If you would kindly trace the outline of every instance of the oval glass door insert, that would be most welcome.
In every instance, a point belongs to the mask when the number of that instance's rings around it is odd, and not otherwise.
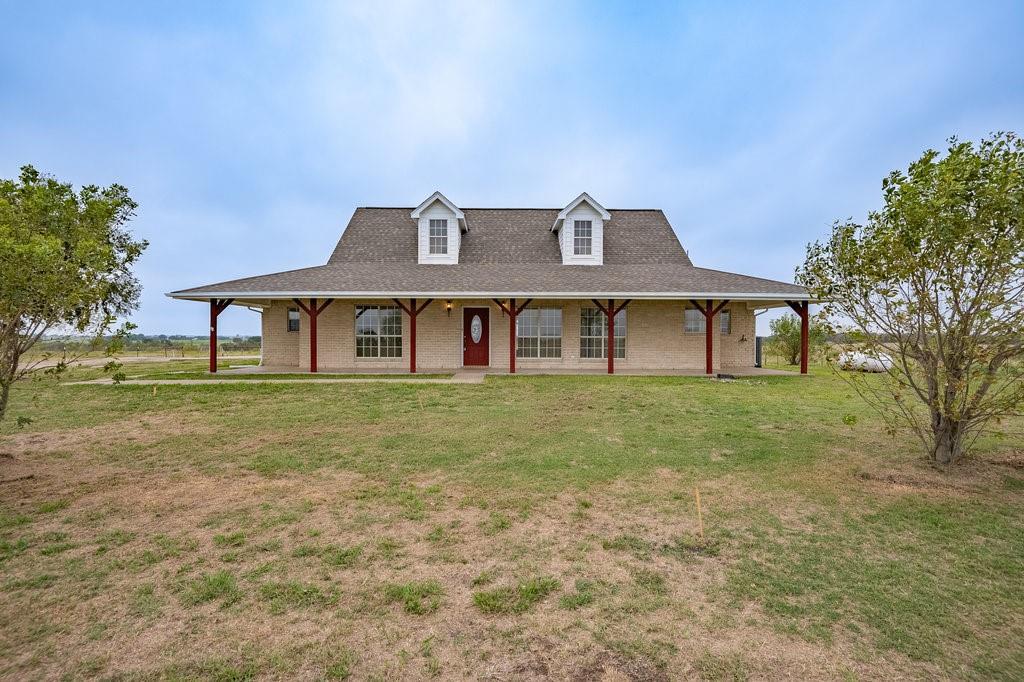
[[[479,315],[474,315],[471,321],[471,337],[474,343],[479,343],[482,336],[482,322]]]

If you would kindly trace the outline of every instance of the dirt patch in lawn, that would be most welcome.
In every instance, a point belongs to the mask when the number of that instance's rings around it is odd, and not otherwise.
[[[143,445],[153,444],[172,436],[201,436],[215,431],[194,414],[186,412],[166,412],[156,414],[142,415],[136,418],[114,421],[94,426],[60,430],[20,433],[0,438],[0,453],[16,457],[31,454],[37,455],[58,454],[80,454],[84,452],[93,452],[128,443]]]
[[[581,494],[560,494],[525,509],[492,506],[434,473],[398,488],[343,471],[269,478],[242,472],[221,476],[145,473],[119,476],[117,468],[52,458],[38,463],[41,476],[18,486],[31,547],[5,564],[0,607],[10,625],[0,645],[23,653],[9,661],[3,674],[15,676],[30,670],[54,676],[84,672],[212,675],[251,670],[278,677],[317,677],[349,669],[359,676],[660,680],[736,669],[757,677],[832,677],[838,670],[872,671],[847,651],[804,642],[759,624],[757,615],[727,616],[715,595],[734,556],[671,552],[672,542],[695,533],[694,519],[630,503],[622,483]],[[438,607],[422,615],[386,598],[387,585],[436,584],[441,590]],[[546,578],[558,586],[536,600],[529,596],[507,613],[485,613],[477,604],[478,594],[521,591]],[[55,499],[69,500],[53,513],[30,512]],[[653,486],[676,487],[675,477],[660,471]],[[40,572],[54,576],[44,589],[29,587]],[[40,629],[31,604],[42,605],[45,627]],[[39,554],[62,542],[73,546],[54,554]]]

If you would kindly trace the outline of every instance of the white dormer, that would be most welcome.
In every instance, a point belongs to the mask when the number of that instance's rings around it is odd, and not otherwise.
[[[468,226],[463,212],[439,192],[435,192],[411,212],[411,217],[418,222],[418,263],[423,264],[458,264],[459,252],[462,232],[468,232]]]
[[[562,210],[558,215],[551,229],[558,234],[563,264],[570,265],[603,265],[603,225],[611,219],[611,214],[588,194],[584,192]]]

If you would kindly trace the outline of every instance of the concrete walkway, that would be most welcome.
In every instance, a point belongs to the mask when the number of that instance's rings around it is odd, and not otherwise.
[[[283,371],[279,368],[245,366],[234,369],[222,370],[217,374],[225,378],[195,379],[161,379],[129,378],[121,383],[136,385],[208,385],[231,384],[324,384],[367,383],[446,384],[482,384],[488,375],[509,376],[507,372],[494,371],[489,368],[450,370],[423,370],[420,375],[435,374],[450,374],[444,377],[418,377],[403,373],[384,375],[379,371],[355,370],[334,373],[322,372],[315,379],[308,373]],[[780,376],[801,377],[798,373],[764,368],[723,368],[714,378],[745,378],[761,376]],[[517,374],[527,376],[542,376],[546,375],[569,376],[577,375],[594,376],[608,376],[604,370],[560,370],[520,369]],[[652,376],[673,376],[708,377],[701,371],[673,370],[628,371],[616,372],[615,376],[633,377]],[[88,381],[68,382],[63,385],[111,385],[115,382],[110,378],[106,377]],[[283,374],[293,374],[297,378],[230,378],[231,375]],[[372,374],[376,376],[337,376],[341,374],[351,375],[359,373]]]

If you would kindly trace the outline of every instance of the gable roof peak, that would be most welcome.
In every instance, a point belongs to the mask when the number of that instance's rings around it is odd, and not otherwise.
[[[468,232],[468,225],[463,211],[459,208],[439,191],[436,191],[416,207],[410,214],[412,219],[417,220],[419,219],[423,211],[436,202],[440,202],[454,214],[463,232]]]
[[[559,213],[550,231],[557,231],[569,213],[579,205],[584,202],[588,204],[597,212],[601,215],[602,220],[607,221],[611,220],[611,215],[608,210],[591,197],[588,193],[584,191],[564,208]]]

